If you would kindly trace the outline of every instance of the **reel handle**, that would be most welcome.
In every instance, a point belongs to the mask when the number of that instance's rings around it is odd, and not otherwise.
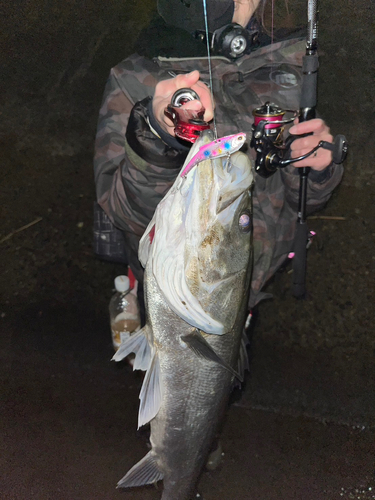
[[[330,143],[326,141],[320,141],[319,146],[332,152],[332,159],[335,164],[342,164],[345,159],[347,155],[348,149],[348,144],[346,139],[344,135],[340,134],[335,137],[333,143]]]

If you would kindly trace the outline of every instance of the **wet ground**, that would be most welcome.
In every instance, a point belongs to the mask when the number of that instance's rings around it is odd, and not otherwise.
[[[98,1],[61,3],[34,1],[3,6],[0,53],[2,57],[0,147],[1,169],[0,289],[1,463],[0,497],[9,500],[83,500],[124,498],[148,500],[160,498],[160,491],[152,487],[126,492],[115,490],[116,481],[147,451],[147,431],[135,431],[141,377],[124,366],[111,364],[112,351],[107,312],[114,277],[123,271],[121,266],[97,261],[91,252],[93,198],[92,152],[97,113],[109,68],[131,53],[134,40],[152,16],[151,2],[116,1],[107,6]],[[261,304],[251,341],[251,368],[241,397],[237,395],[228,411],[222,435],[223,461],[218,470],[203,473],[199,487],[205,500],[292,500],[375,499],[374,458],[374,331],[375,193],[373,129],[373,57],[372,4],[366,0],[326,1],[321,4],[321,47],[319,91],[319,110],[332,127],[333,133],[345,133],[351,145],[344,179],[326,209],[308,223],[318,233],[308,255],[308,300],[298,302],[291,297],[289,272],[279,273],[268,287],[275,299]],[[281,5],[279,16],[287,23],[295,23],[304,2],[289,0],[290,17]]]

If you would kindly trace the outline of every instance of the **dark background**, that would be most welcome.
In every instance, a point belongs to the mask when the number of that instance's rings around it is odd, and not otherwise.
[[[105,83],[110,68],[137,49],[137,37],[156,14],[153,0],[16,1],[0,3],[0,48],[1,76],[0,112],[1,210],[0,247],[1,409],[0,498],[8,499],[155,499],[161,496],[153,487],[126,492],[115,491],[115,483],[147,450],[147,431],[136,432],[138,396],[142,378],[127,367],[111,364],[112,349],[107,310],[115,276],[124,272],[122,266],[96,261],[91,249],[94,190],[92,159],[96,122]],[[308,255],[307,301],[295,301],[290,294],[291,275],[279,272],[268,288],[275,298],[262,304],[250,347],[252,361],[244,392],[229,410],[222,437],[225,455],[218,471],[204,472],[200,485],[205,499],[333,500],[341,498],[374,498],[373,456],[374,396],[374,290],[375,234],[373,2],[366,0],[321,0],[320,29],[319,113],[327,120],[334,134],[344,133],[350,144],[344,179],[320,217],[341,217],[345,220],[311,218],[309,226],[318,233]],[[276,1],[275,26],[290,27],[305,24],[305,2],[300,0]],[[16,231],[37,220],[33,226]]]

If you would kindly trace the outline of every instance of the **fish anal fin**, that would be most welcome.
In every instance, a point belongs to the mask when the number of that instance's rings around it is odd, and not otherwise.
[[[160,374],[160,367],[157,350],[153,350],[153,357],[144,379],[139,397],[140,399],[140,404],[138,420],[138,428],[144,425],[154,418],[158,412],[160,408],[162,397],[162,386]]]
[[[181,336],[181,340],[186,343],[189,348],[199,357],[206,360],[214,362],[218,364],[227,370],[231,373],[243,383],[243,377],[237,372],[217,354],[214,350],[204,338],[201,333],[197,329],[191,333],[183,336]]]
[[[154,456],[152,450],[148,454],[131,468],[123,478],[117,483],[117,488],[121,488],[136,487],[155,483],[160,480],[163,479],[163,475],[158,468],[155,457]]]
[[[148,334],[147,325],[137,332],[132,334],[121,344],[119,348],[113,356],[112,360],[116,361],[120,361],[131,353],[135,353],[134,369],[147,370],[151,363],[151,348],[148,341]]]

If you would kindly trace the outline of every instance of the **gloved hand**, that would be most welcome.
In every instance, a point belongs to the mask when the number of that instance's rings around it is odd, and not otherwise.
[[[260,2],[260,0],[234,0],[234,12],[232,20],[233,24],[234,23],[240,24],[245,29],[249,22]]]

